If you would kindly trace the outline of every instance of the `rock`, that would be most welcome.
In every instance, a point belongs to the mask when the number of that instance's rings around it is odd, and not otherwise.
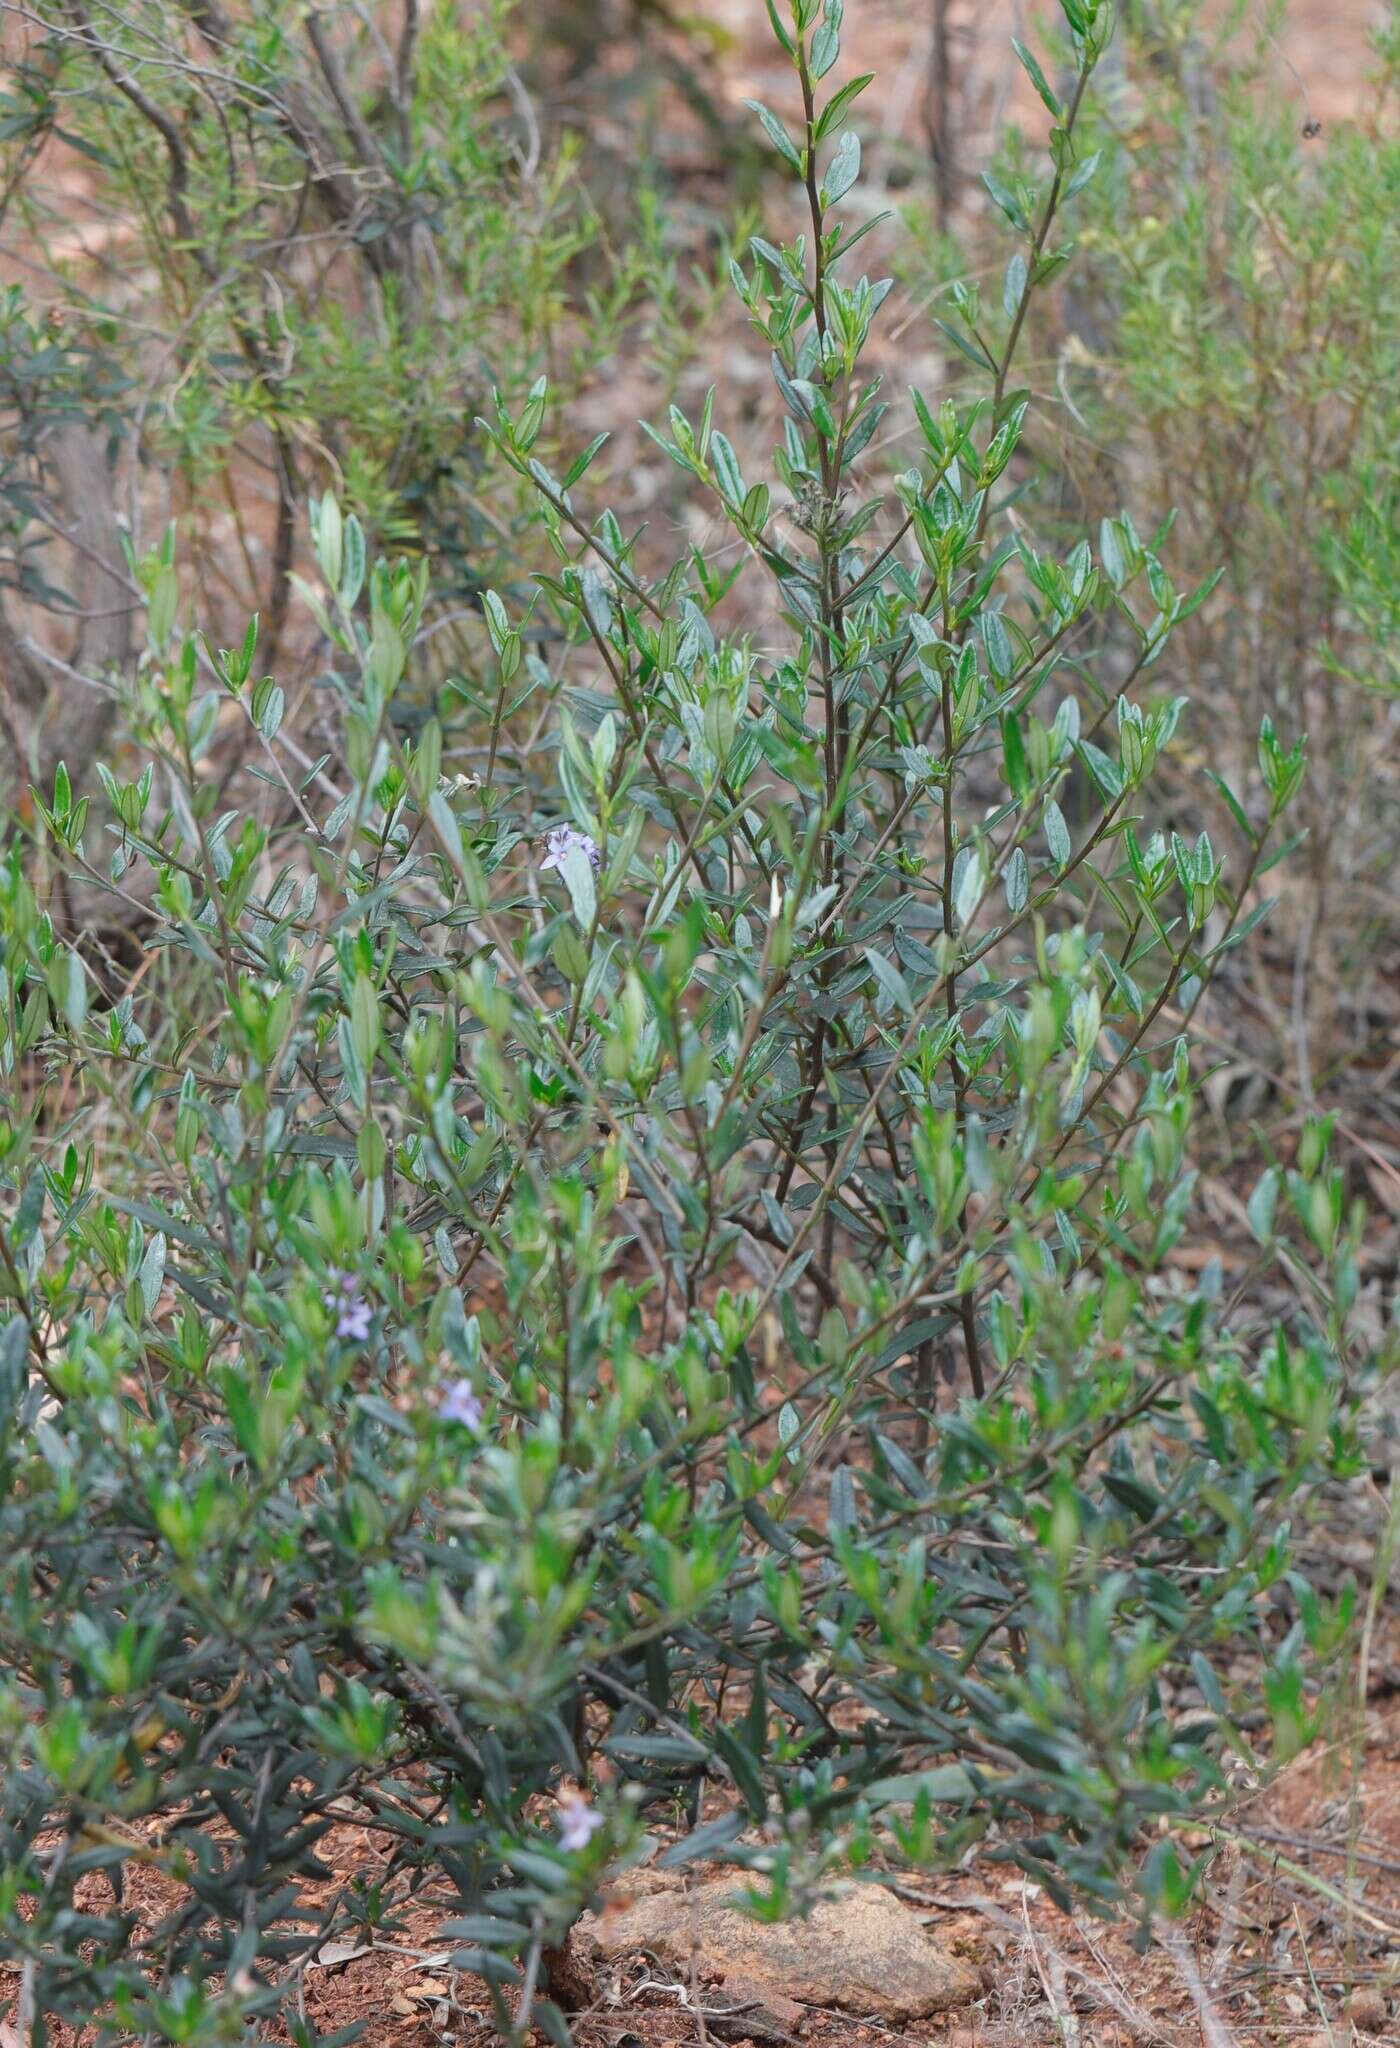
[[[1347,2003],[1347,2016],[1360,2032],[1379,2035],[1387,2028],[1389,2020],[1388,2001],[1376,1986],[1363,1986],[1354,1991]]]
[[[718,1877],[685,1891],[679,1881],[656,1876],[632,1885],[630,1895],[581,1920],[580,1927],[610,1957],[646,1949],[673,1966],[719,1980],[727,1994],[712,2001],[738,2005],[756,1997],[772,2012],[782,2012],[779,1999],[830,2008],[898,2024],[973,2002],[982,1991],[979,1970],[938,1941],[890,1892],[875,1886],[851,1886],[836,1900],[819,1903],[808,1917],[769,1926],[734,1909],[735,1879]]]
[[[726,1975],[717,1994],[705,1997],[707,2029],[721,2040],[786,2043],[799,2034],[808,2015],[796,2001],[737,1972]]]

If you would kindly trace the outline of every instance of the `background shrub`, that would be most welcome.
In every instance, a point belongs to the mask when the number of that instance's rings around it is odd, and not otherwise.
[[[256,610],[265,654],[302,693],[315,669],[306,635],[284,648],[305,496],[330,484],[376,542],[430,555],[445,616],[513,572],[520,508],[471,423],[494,388],[520,399],[546,365],[564,388],[614,340],[632,285],[599,253],[591,294],[578,292],[567,273],[595,243],[595,219],[573,175],[579,146],[564,133],[547,141],[502,40],[505,9],[228,7],[145,0],[130,10],[43,5],[29,15],[6,107],[4,188],[11,238],[24,242],[33,289],[12,291],[0,337],[6,535],[0,585],[53,619],[25,633],[22,612],[2,627],[11,687],[9,735],[18,755],[47,781],[60,752],[82,780],[112,716],[109,671],[129,665],[168,517],[181,523],[181,575],[211,634],[227,639]]]
[[[1197,705],[1199,755],[1233,781],[1246,774],[1259,718],[1311,733],[1311,768],[1292,823],[1301,843],[1279,877],[1279,910],[1243,949],[1235,999],[1267,1042],[1267,1059],[1309,1107],[1344,1059],[1365,1064],[1391,1028],[1377,939],[1390,926],[1390,859],[1396,803],[1393,614],[1397,544],[1397,295],[1400,291],[1400,132],[1396,121],[1400,50],[1395,18],[1376,34],[1374,78],[1355,121],[1323,125],[1308,102],[1306,81],[1287,74],[1265,15],[1186,4],[1126,8],[1111,83],[1086,110],[1085,147],[1101,152],[1101,170],[1087,191],[1073,284],[1044,303],[1032,346],[1045,353],[1059,398],[1043,448],[1058,510],[1075,531],[1131,504],[1148,530],[1172,519],[1171,554],[1185,575],[1224,574],[1220,598],[1197,612],[1173,642],[1173,662]]]

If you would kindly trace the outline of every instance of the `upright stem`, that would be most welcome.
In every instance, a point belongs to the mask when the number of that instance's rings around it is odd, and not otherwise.
[[[825,288],[824,222],[816,164],[816,115],[814,91],[805,45],[799,41],[796,58],[803,100],[805,136],[804,175],[814,238],[814,275],[812,291],[813,314],[818,335],[824,345],[827,332]]]
[[[849,731],[845,707],[837,708],[833,645],[839,642],[842,622],[838,563],[832,551],[840,483],[840,447],[831,448],[816,428],[822,491],[816,530],[820,576],[820,666],[823,707],[823,755],[826,825],[821,851],[822,884],[826,887],[839,879],[836,831],[839,815],[838,797],[849,749]],[[804,176],[814,244],[811,304],[820,351],[819,380],[825,383],[827,333],[825,227],[817,165],[815,94],[805,44],[799,40],[795,55],[804,109]],[[802,1147],[803,1132],[813,1112],[824,1074],[827,1034],[825,1017],[817,1016],[808,1045],[806,1081],[777,1190],[780,1206],[786,1199]],[[837,957],[834,952],[819,977],[825,989],[834,974]],[[833,1142],[825,1147],[828,1171],[836,1159]]]
[[[1025,279],[995,378],[994,414],[1000,409],[1007,381],[1036,282],[1035,274],[1060,203],[1064,182],[1064,170],[1057,167],[1040,221],[1034,236]],[[1063,125],[1065,137],[1072,137],[1095,61],[1086,51],[1077,74],[1074,92]]]
[[[956,137],[954,128],[951,38],[949,16],[951,0],[932,0],[932,37],[925,107],[925,125],[934,166],[939,227],[946,231],[950,223],[954,198]]]
[[[993,420],[999,415],[1036,280],[1036,272],[1060,203],[1064,182],[1064,170],[1057,167],[1032,243],[1025,278],[995,375]],[[942,666],[941,707],[944,743],[942,900],[945,936],[956,947],[953,877],[956,855],[956,830],[953,808],[955,765],[951,665],[946,659]],[[958,1309],[975,1397],[981,1398],[985,1391],[985,1375],[976,1326],[976,1294],[970,1291],[959,1298]],[[948,1052],[954,1092],[955,1122],[959,1139],[965,1147],[967,1127],[966,1077],[955,1043]],[[1081,64],[1063,128],[1067,137],[1073,134],[1094,62],[1086,52]],[[946,1009],[950,1023],[958,1017],[956,964],[948,970]],[[979,538],[985,531],[991,504],[990,489],[984,495],[979,521]],[[942,590],[945,637],[952,638],[949,592]],[[966,1236],[966,1209],[958,1219],[960,1236]]]
[[[951,665],[943,661],[941,691],[946,775],[943,782],[943,873],[941,889],[945,938],[955,949],[958,944],[954,883],[956,856],[956,832],[953,808],[955,757]],[[979,1400],[985,1395],[985,1377],[976,1328],[974,1295],[970,1292],[960,1297],[958,1308],[974,1394]],[[959,1138],[965,1148],[967,1124],[966,1101],[966,1077],[954,1039],[948,1050],[954,1088],[955,1122]],[[956,1024],[958,1013],[956,965],[951,965],[947,976],[946,1011],[950,1024]],[[960,1233],[966,1234],[966,1206],[958,1218]]]

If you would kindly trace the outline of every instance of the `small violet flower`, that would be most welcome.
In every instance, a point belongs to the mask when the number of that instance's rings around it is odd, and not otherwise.
[[[445,1422],[461,1424],[474,1432],[480,1428],[483,1415],[482,1405],[469,1380],[462,1378],[452,1383],[441,1395],[438,1404],[439,1417]]]
[[[568,824],[560,824],[550,829],[545,838],[546,853],[539,863],[541,872],[553,868],[562,874],[564,857],[571,849],[585,853],[595,873],[600,868],[601,856],[599,847],[590,835]]]
[[[581,1794],[575,1791],[569,1791],[560,1795],[558,1802],[560,1831],[560,1847],[567,1852],[574,1852],[586,1848],[594,1832],[605,1825],[604,1816],[591,1806]]]
[[[359,1343],[368,1339],[372,1312],[370,1303],[360,1298],[360,1276],[344,1271],[338,1271],[332,1275],[334,1285],[323,1294],[324,1303],[336,1317],[335,1334],[337,1338]]]

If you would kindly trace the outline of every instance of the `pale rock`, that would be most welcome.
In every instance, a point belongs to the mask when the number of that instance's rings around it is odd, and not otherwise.
[[[674,1967],[730,1986],[740,1995],[724,2001],[739,2005],[758,1996],[779,2012],[781,1999],[901,2024],[973,2002],[981,1993],[980,1972],[930,1933],[889,1891],[873,1885],[848,1887],[838,1898],[817,1904],[809,1915],[773,1925],[756,1921],[735,1908],[736,1879],[725,1877],[708,1880],[686,1891],[679,1880],[655,1873],[634,1876],[626,1893],[580,1921],[577,1932],[611,1958],[645,1950]]]

